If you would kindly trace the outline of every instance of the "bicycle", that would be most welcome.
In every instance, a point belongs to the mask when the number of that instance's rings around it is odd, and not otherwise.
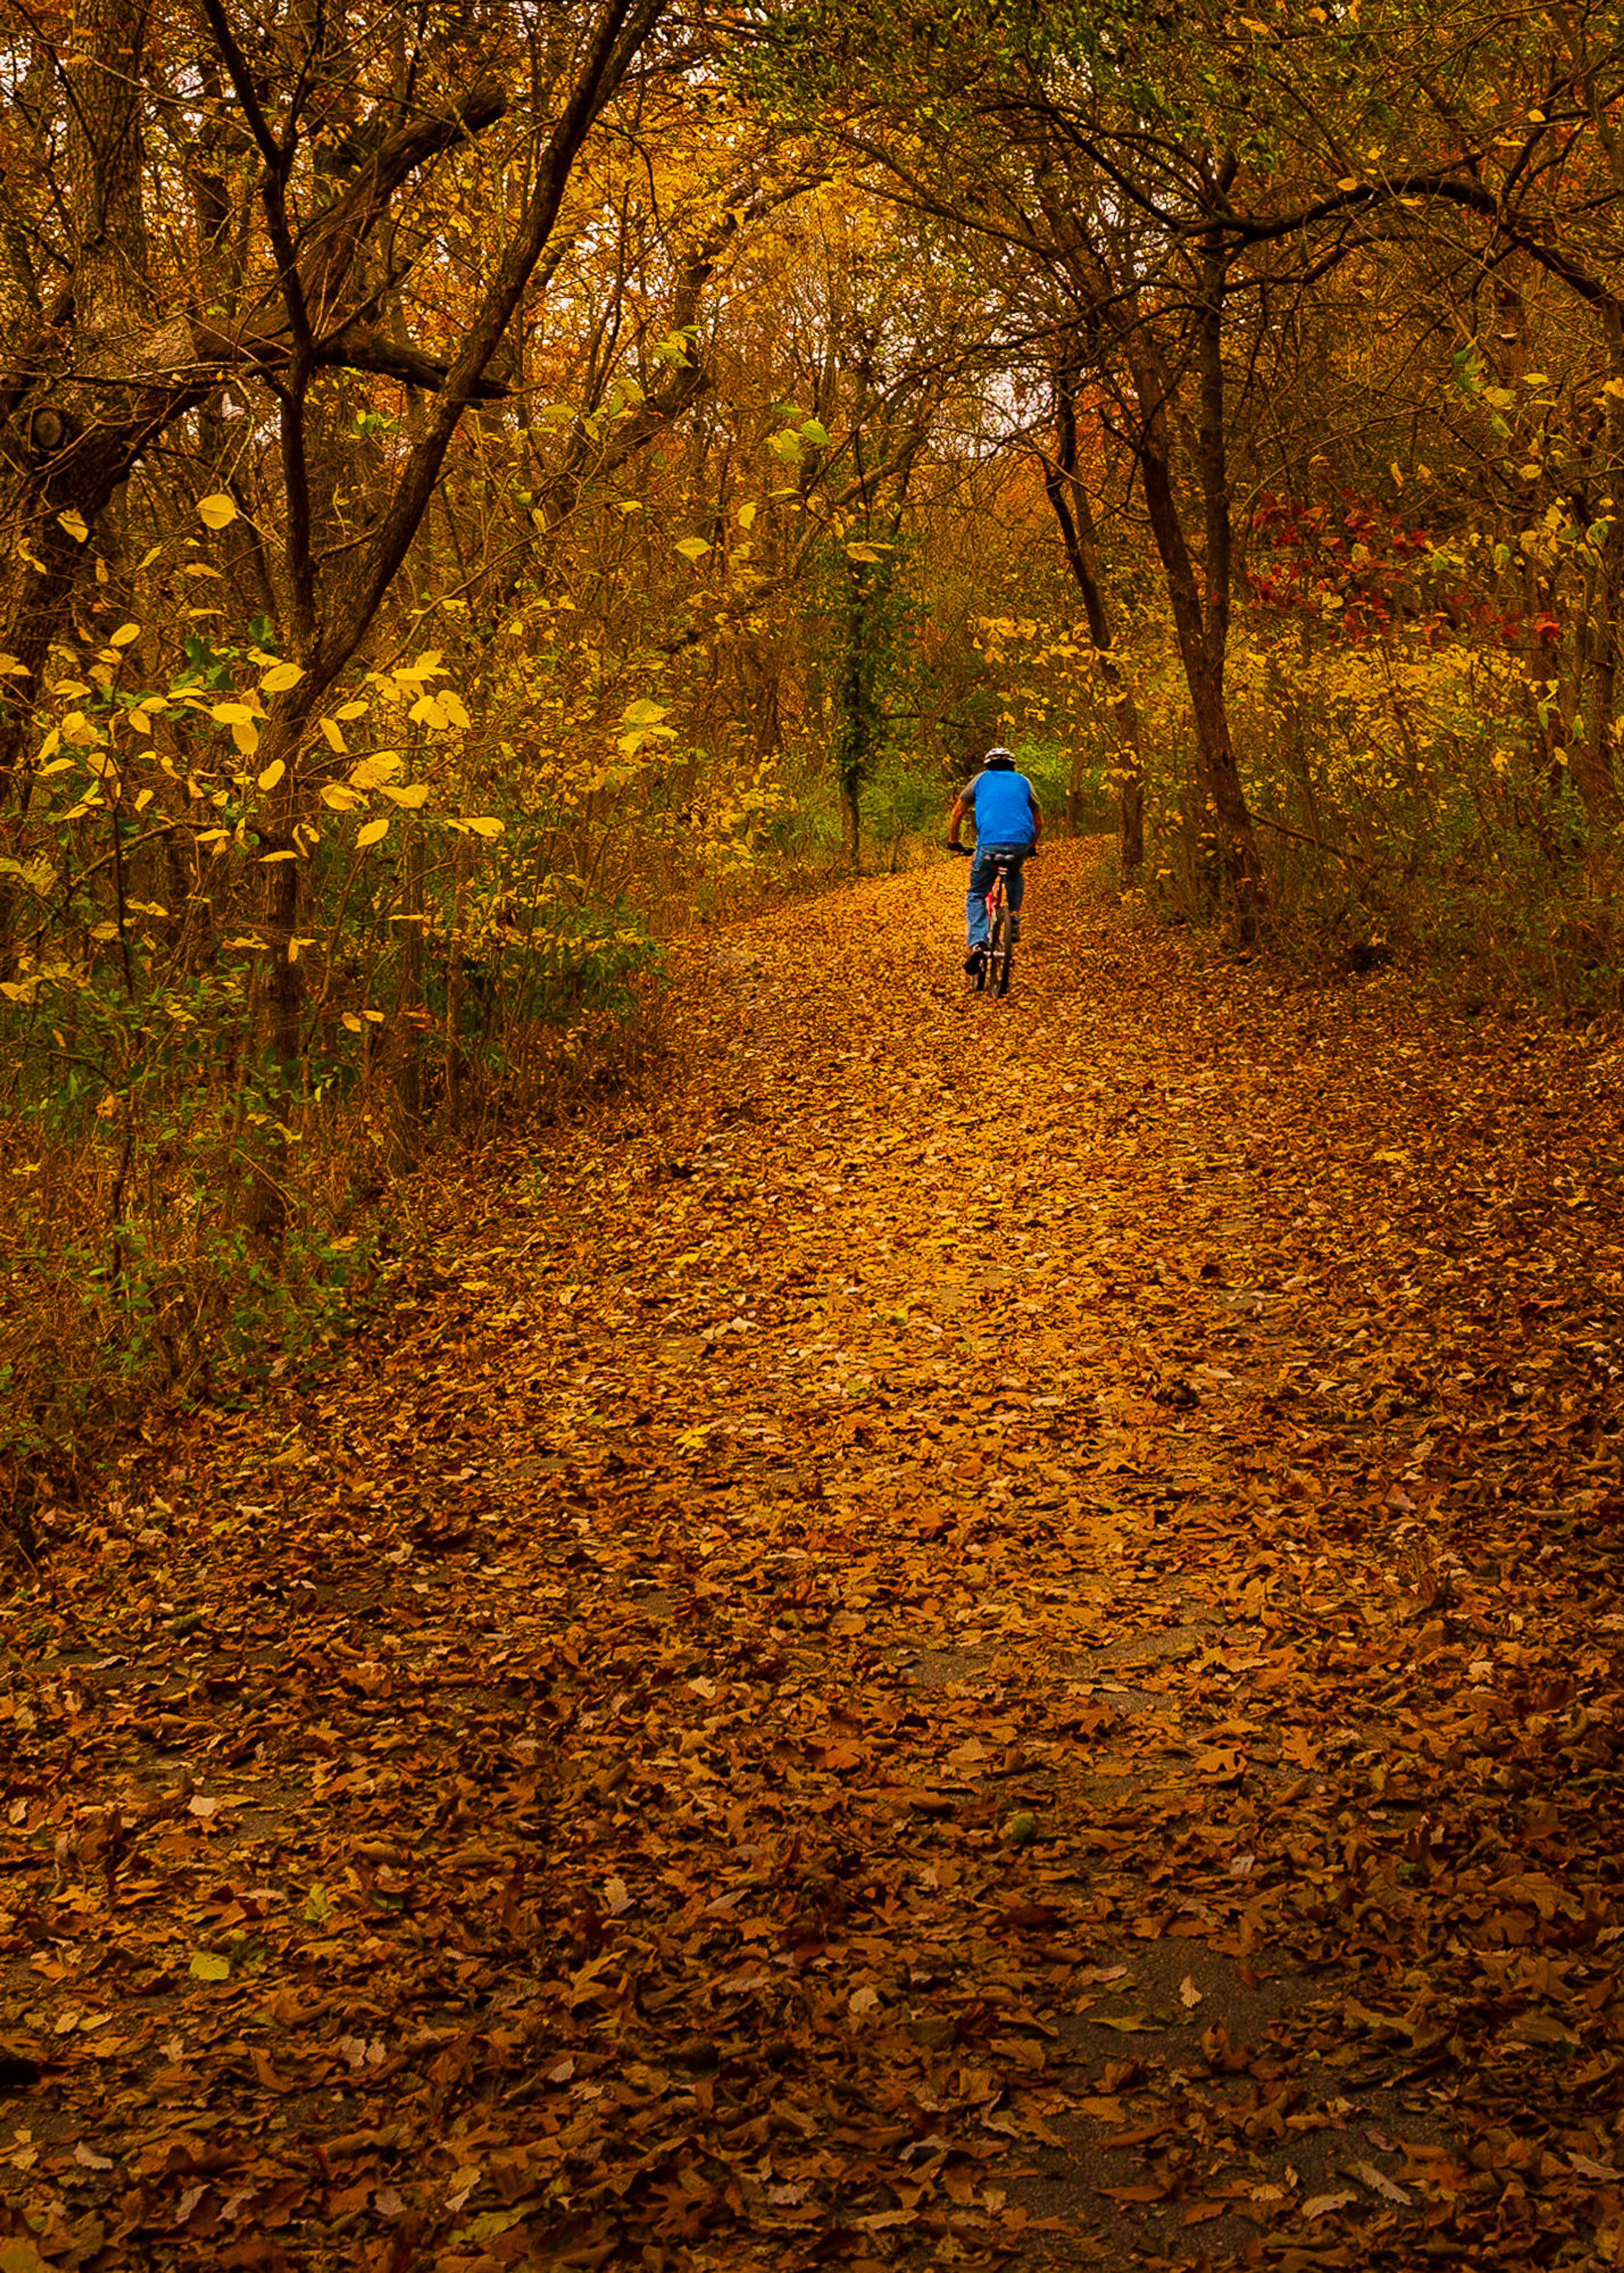
[[[1013,965],[1015,919],[1009,900],[1008,887],[1010,874],[1021,856],[1013,852],[993,854],[994,873],[985,896],[989,935],[971,981],[975,991],[991,991],[1001,998],[1007,994]],[[949,850],[966,858],[972,857],[968,847],[948,844]]]

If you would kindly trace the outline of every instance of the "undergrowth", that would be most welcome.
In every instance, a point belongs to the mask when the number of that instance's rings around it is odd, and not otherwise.
[[[418,1068],[415,1119],[404,1118],[399,1067],[381,1061],[343,1090],[307,1095],[289,1106],[288,1142],[249,1154],[229,1099],[206,1091],[184,1118],[174,1107],[140,1119],[15,1112],[0,1128],[0,1537],[31,1553],[35,1509],[48,1501],[72,1504],[114,1445],[158,1405],[232,1401],[319,1353],[364,1322],[369,1302],[414,1250],[446,1161],[472,1159],[499,1132],[546,1127],[641,1080],[659,1048],[661,981],[650,960],[643,972],[579,1011],[568,1024],[534,1022],[499,1053],[489,1040],[461,1054],[454,1099],[440,1067]],[[266,1159],[276,1160],[274,1227],[262,1221]]]

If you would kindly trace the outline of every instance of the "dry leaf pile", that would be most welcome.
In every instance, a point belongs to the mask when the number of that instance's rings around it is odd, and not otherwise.
[[[939,2265],[1585,2266],[1624,2262],[1624,2011],[1618,1984],[1624,1612],[1618,1578],[1620,1116],[1616,1052],[1593,1039],[1451,1021],[1389,972],[1327,992],[1132,929],[1068,846],[1033,870],[1029,948],[1006,1004],[969,997],[957,971],[956,872],[869,884],[731,933],[688,956],[662,1085],[453,1195],[439,1240],[318,1380],[161,1429],[9,1607],[1,1721],[11,1758],[0,1881],[0,2268],[677,2268]]]

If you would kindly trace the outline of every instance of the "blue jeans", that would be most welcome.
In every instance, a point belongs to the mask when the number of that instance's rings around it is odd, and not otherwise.
[[[989,928],[985,896],[994,879],[996,857],[1010,859],[1007,889],[1008,904],[1013,914],[1020,910],[1024,894],[1023,863],[1033,849],[1032,845],[977,844],[973,857],[967,894],[967,946],[971,949],[987,944]]]

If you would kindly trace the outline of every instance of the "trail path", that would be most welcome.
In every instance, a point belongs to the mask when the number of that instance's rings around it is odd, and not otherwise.
[[[1425,1012],[1397,973],[1317,989],[1129,927],[1074,845],[1033,870],[1029,950],[1002,1006],[962,989],[956,869],[868,883],[738,929],[684,967],[667,1060],[642,1100],[609,1109],[453,1199],[435,1257],[314,1384],[159,1433],[110,1504],[11,1607],[1,1724],[14,1751],[0,1898],[0,2186],[13,2224],[0,2266],[358,2268],[1263,2265],[1273,2268],[1624,2263],[1619,1752],[1624,1740],[1619,1384],[1623,1149],[1616,1051]]]

